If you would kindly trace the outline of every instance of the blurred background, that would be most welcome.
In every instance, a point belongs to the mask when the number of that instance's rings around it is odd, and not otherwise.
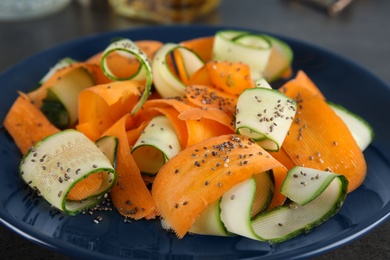
[[[390,85],[390,19],[388,15],[390,10],[390,1],[386,0],[223,0],[197,0],[193,1],[167,0],[27,0],[0,0],[0,73],[27,57],[61,43],[82,37],[110,31],[151,26],[162,24],[166,25],[178,23],[185,24],[218,25],[247,28],[291,37],[329,50],[354,61],[367,69]],[[389,220],[368,234],[347,245],[318,257],[315,259],[390,259],[390,249],[388,245],[390,238],[390,222]],[[36,259],[68,259],[64,257],[38,246],[0,224],[0,258],[4,259],[1,252],[7,251],[7,259],[19,259],[23,258]]]

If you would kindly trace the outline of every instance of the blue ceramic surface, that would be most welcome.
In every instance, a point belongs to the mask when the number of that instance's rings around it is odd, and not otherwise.
[[[71,257],[101,259],[123,259],[127,258],[148,259],[212,259],[281,259],[313,256],[343,245],[364,234],[385,220],[390,214],[390,143],[390,125],[387,121],[390,117],[390,90],[389,86],[365,69],[351,61],[326,50],[292,39],[286,38],[276,35],[289,43],[294,52],[294,72],[300,69],[304,70],[314,81],[329,100],[342,105],[366,119],[375,129],[375,138],[373,144],[366,149],[365,154],[368,166],[367,178],[361,187],[349,194],[340,212],[324,224],[307,233],[285,242],[273,245],[240,237],[226,238],[207,236],[189,235],[179,240],[173,234],[163,231],[158,220],[152,221],[143,220],[126,223],[115,211],[70,217],[54,211],[44,200],[35,196],[26,186],[18,175],[18,167],[21,156],[12,140],[3,128],[0,132],[1,165],[0,174],[0,218],[3,223],[21,235],[39,244]],[[223,27],[183,26],[161,26],[111,32],[87,37],[65,43],[28,58],[12,67],[0,75],[0,120],[2,121],[17,95],[16,90],[27,91],[34,87],[47,70],[61,58],[66,56],[81,60],[85,59],[105,48],[113,37],[126,37],[133,40],[154,39],[166,42],[176,42],[197,37],[211,35]],[[101,224],[94,224],[93,220],[97,214],[103,217]]]

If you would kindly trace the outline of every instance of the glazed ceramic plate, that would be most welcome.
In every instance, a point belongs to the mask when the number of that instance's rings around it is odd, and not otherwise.
[[[3,223],[21,235],[41,245],[74,258],[78,257],[92,259],[122,259],[126,258],[149,259],[242,259],[255,258],[270,259],[314,256],[349,242],[367,232],[385,220],[390,214],[390,190],[387,185],[390,181],[390,124],[386,123],[390,115],[390,87],[368,71],[353,62],[320,48],[299,41],[278,36],[290,44],[294,52],[294,72],[300,69],[304,70],[320,88],[328,100],[342,105],[366,119],[372,126],[375,131],[375,140],[364,152],[368,165],[367,177],[363,185],[349,195],[339,213],[322,225],[307,233],[285,242],[273,245],[240,237],[221,237],[189,235],[182,239],[177,239],[174,234],[163,231],[158,220],[152,221],[141,220],[125,223],[122,217],[114,211],[98,213],[104,218],[100,224],[94,224],[93,220],[97,215],[82,215],[70,217],[54,211],[47,202],[31,193],[18,175],[18,167],[21,156],[9,135],[2,129],[0,133],[1,162],[0,177],[0,218]],[[47,70],[61,58],[68,56],[76,59],[83,60],[102,50],[116,37],[126,37],[133,40],[152,39],[168,42],[176,42],[197,37],[213,35],[221,27],[183,26],[163,26],[111,32],[83,38],[60,45],[37,54],[17,64],[0,75],[0,118],[2,122],[17,94],[17,90],[27,91],[34,87]]]

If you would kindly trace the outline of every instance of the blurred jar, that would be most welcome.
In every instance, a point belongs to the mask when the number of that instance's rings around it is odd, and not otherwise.
[[[123,16],[131,18],[162,23],[187,23],[205,15],[216,9],[220,4],[221,0],[109,0],[109,3],[115,12]]]
[[[69,4],[72,0],[0,0],[0,20],[7,21],[13,21],[29,19],[41,17],[47,15],[52,14],[60,10]]]

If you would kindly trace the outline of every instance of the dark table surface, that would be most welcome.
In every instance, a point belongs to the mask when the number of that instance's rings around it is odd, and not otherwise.
[[[299,1],[287,0],[247,0],[243,1],[231,0],[224,0],[218,10],[210,15],[195,21],[194,24],[208,24],[250,28],[292,37],[327,49],[350,59],[360,64],[382,79],[390,85],[390,0],[355,0],[339,15],[335,17],[328,16],[324,10],[303,4]],[[154,24],[132,20],[115,15],[107,6],[105,1],[99,0],[88,1],[74,1],[68,6],[56,14],[32,20],[15,22],[0,22],[0,72],[32,54],[42,51],[57,44],[84,36],[120,29],[150,26]],[[367,234],[362,236],[348,244],[316,257],[315,259],[390,259],[390,249],[387,245],[390,241],[390,221],[386,221]],[[42,247],[19,235],[0,224],[0,259],[68,259],[67,257]]]

